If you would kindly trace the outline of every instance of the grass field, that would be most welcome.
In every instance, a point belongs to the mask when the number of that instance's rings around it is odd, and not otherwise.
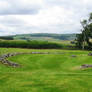
[[[16,52],[36,52],[60,52],[63,54],[47,54],[45,55],[41,54],[37,54],[19,55],[8,58],[11,61],[19,63],[22,66],[19,68],[14,68],[0,64],[0,92],[92,92],[92,70],[91,68],[87,69],[80,69],[80,66],[83,64],[92,64],[92,57],[90,56],[88,56],[89,51],[70,50],[43,50],[25,49],[6,48],[0,48],[0,53],[1,55],[5,53]],[[76,55],[78,57],[72,57],[72,55]]]

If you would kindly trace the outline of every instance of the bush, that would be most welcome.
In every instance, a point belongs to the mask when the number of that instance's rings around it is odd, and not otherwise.
[[[8,47],[21,48],[26,48],[39,49],[53,49],[62,48],[62,45],[60,44],[55,43],[46,41],[28,41],[30,42],[26,41],[13,41],[9,40],[11,41],[1,40],[0,43],[0,47]]]

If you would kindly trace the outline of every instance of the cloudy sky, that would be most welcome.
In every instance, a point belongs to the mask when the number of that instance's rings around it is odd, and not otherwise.
[[[12,35],[16,34],[33,33],[60,33],[64,34],[67,33],[76,33],[80,32],[81,25],[80,24],[80,20],[81,20],[87,17],[90,12],[92,12],[92,0],[0,0],[0,35]]]

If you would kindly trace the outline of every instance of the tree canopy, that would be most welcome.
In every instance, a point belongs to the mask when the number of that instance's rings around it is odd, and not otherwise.
[[[77,34],[77,40],[76,38],[77,42],[76,45],[80,48],[85,49],[85,47],[92,48],[92,12],[91,14],[90,12],[89,17],[90,18],[82,20],[81,23],[82,27],[81,32],[81,34]]]

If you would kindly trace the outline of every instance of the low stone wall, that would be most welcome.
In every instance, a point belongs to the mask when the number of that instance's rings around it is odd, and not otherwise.
[[[20,65],[11,61],[7,60],[8,57],[10,57],[22,54],[50,54],[47,52],[30,52],[26,53],[24,52],[21,52],[17,53],[11,53],[5,54],[1,56],[0,57],[0,61],[2,64],[14,67],[20,67]]]
[[[0,57],[0,61],[2,64],[14,67],[20,67],[20,65],[11,61],[7,60],[8,57],[10,57],[22,54],[65,54],[61,52],[51,52],[53,53],[49,52],[14,52],[16,53],[11,53],[5,54],[1,56]]]
[[[21,53],[7,53],[9,54],[5,54],[1,56],[0,57],[0,61],[2,64],[14,67],[19,67],[20,65],[11,61],[7,60],[8,57],[14,56],[19,54]]]

